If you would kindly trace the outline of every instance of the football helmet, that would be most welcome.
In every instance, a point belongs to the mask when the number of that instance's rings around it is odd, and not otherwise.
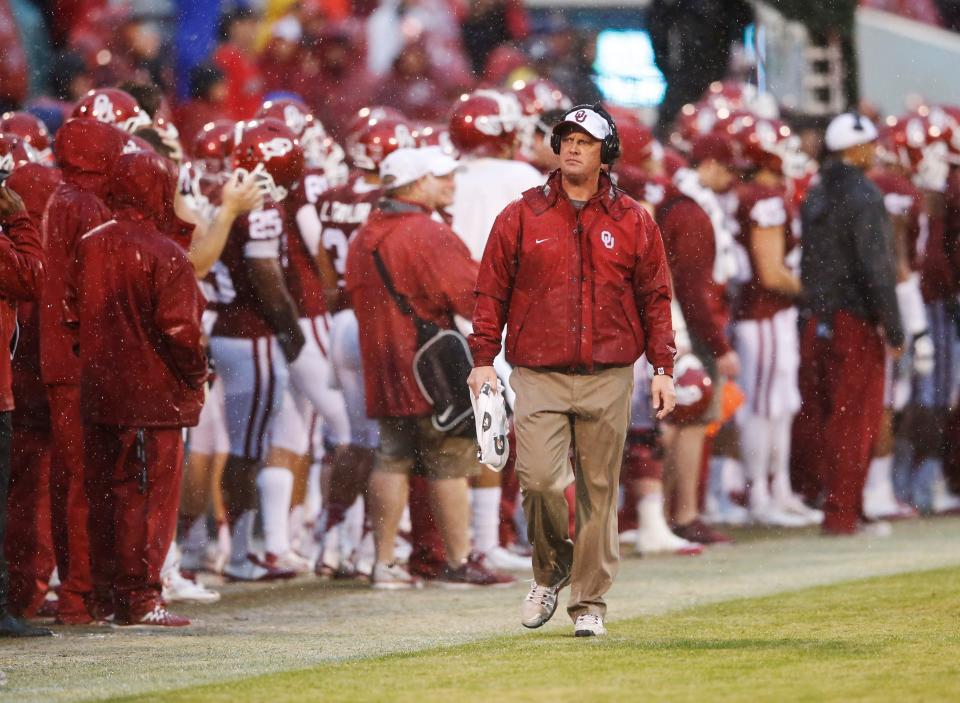
[[[297,137],[304,152],[306,166],[310,168],[322,168],[331,185],[339,185],[346,182],[348,170],[345,163],[345,157],[342,147],[328,135],[323,125],[302,101],[290,98],[266,101],[257,113],[256,118],[273,118],[284,122]]]
[[[668,419],[677,424],[685,424],[694,423],[702,417],[709,406],[712,399],[714,390],[711,379],[707,373],[701,361],[690,352],[679,356],[674,365],[674,379],[676,395],[676,407]]]
[[[191,149],[191,154],[194,160],[207,172],[218,173],[228,169],[235,142],[237,124],[231,120],[221,119],[205,124],[195,137]]]
[[[51,136],[44,122],[34,115],[25,111],[6,112],[0,118],[0,132],[17,135],[37,151],[43,163],[53,163],[53,156],[51,148]]]
[[[40,153],[35,149],[24,139],[17,135],[8,133],[0,133],[0,170],[11,172],[18,167],[30,163],[41,163]]]
[[[304,155],[296,136],[283,122],[272,118],[263,118],[237,124],[234,146],[231,157],[232,170],[254,178],[261,192],[276,202],[282,201],[302,177],[304,169]]]
[[[524,118],[523,110],[515,94],[485,89],[481,89],[469,94],[462,95],[453,108],[449,122],[451,140],[455,148],[463,154],[479,156],[497,156],[516,144]]]
[[[355,167],[367,171],[376,171],[385,157],[401,148],[415,148],[417,144],[412,126],[407,121],[389,118],[379,119],[375,117],[369,117],[364,125],[347,136],[347,155]]]
[[[149,116],[140,107],[136,100],[129,94],[121,90],[113,88],[99,88],[90,91],[75,105],[70,117],[95,119],[99,121],[116,126],[129,133],[134,133],[138,128],[151,126],[152,122]]]

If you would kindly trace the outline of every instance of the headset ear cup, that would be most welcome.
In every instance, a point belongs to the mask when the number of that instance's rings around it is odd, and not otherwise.
[[[551,148],[554,154],[559,155],[560,153],[561,140],[558,134],[551,132],[550,141]]]

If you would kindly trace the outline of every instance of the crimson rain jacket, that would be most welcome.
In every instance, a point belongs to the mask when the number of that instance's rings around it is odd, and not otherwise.
[[[6,412],[13,409],[11,351],[16,333],[17,319],[17,301],[35,300],[39,296],[44,270],[44,256],[39,233],[24,210],[13,214],[0,221],[1,230],[0,237],[0,339],[2,343],[0,350],[0,411]]]
[[[361,355],[368,417],[420,417],[429,415],[433,410],[419,389],[413,374],[413,359],[418,347],[416,329],[412,318],[404,314],[389,293],[374,263],[373,250],[378,251],[397,291],[404,296],[418,316],[447,329],[453,328],[453,314],[468,318],[472,307],[472,293],[478,269],[466,246],[448,226],[431,218],[429,210],[418,205],[396,200],[385,200],[380,202],[349,246],[345,281],[359,323]]]
[[[104,202],[110,170],[122,152],[126,137],[120,130],[95,120],[82,118],[67,121],[56,133],[54,149],[63,171],[63,180],[50,198],[44,213],[42,229],[47,260],[46,277],[41,298],[40,317],[41,339],[41,369],[43,382],[48,385],[79,384],[79,361],[73,352],[71,336],[62,325],[64,297],[68,272],[72,269],[77,243],[82,235],[110,219],[111,212]]]
[[[659,230],[648,212],[637,202],[613,186],[608,176],[602,173],[598,192],[578,212],[561,187],[559,170],[554,172],[544,186],[530,189],[503,210],[493,225],[480,266],[470,343],[476,366],[490,366],[501,347],[501,331],[506,323],[506,360],[516,366],[571,371],[589,371],[599,367],[631,365],[645,352],[650,363],[671,375],[675,350],[670,308],[671,296],[668,268]]]
[[[82,412],[85,422],[126,427],[193,427],[198,421],[207,369],[200,322],[205,303],[186,253],[162,232],[170,230],[176,176],[160,156],[145,151],[120,156],[111,179],[108,202],[115,210],[115,218],[84,235],[77,248],[77,264],[71,276],[67,294],[66,324],[74,330],[80,351]]]

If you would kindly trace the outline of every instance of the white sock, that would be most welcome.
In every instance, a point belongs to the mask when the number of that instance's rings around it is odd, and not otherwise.
[[[289,549],[288,527],[289,521],[289,513],[294,481],[292,472],[285,468],[277,467],[267,467],[258,472],[257,481],[260,497],[265,546],[266,551],[277,556],[285,554]]]
[[[179,552],[175,540],[173,540],[169,547],[163,564],[161,568],[161,575],[164,576],[170,572],[177,569],[179,565]]]
[[[238,518],[232,527],[230,545],[230,563],[234,565],[240,565],[246,562],[252,543],[252,536],[256,511],[254,510],[247,510]]]
[[[880,457],[875,457],[871,460],[865,485],[865,491],[882,491],[882,496],[892,492],[892,478],[893,456],[891,455]]]
[[[183,537],[182,552],[192,555],[204,555],[209,539],[207,532],[207,515],[201,515],[194,520]]]
[[[350,508],[345,513],[341,529],[341,546],[342,554],[349,555],[358,548],[363,538],[364,532],[365,508],[363,497],[358,497]]]
[[[637,506],[639,521],[639,529],[645,532],[658,532],[669,531],[664,512],[664,500],[663,493],[659,491],[641,497],[638,501]]]
[[[474,550],[480,554],[484,554],[499,546],[499,533],[501,488],[475,488],[471,490],[471,524]]]
[[[321,462],[315,461],[310,467],[308,477],[304,507],[305,511],[305,518],[308,523],[316,523],[319,517],[322,507],[321,482],[320,484]]]

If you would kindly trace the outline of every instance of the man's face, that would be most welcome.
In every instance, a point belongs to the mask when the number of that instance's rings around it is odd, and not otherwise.
[[[562,174],[566,177],[576,180],[586,179],[599,173],[601,166],[601,141],[584,132],[574,128],[561,138],[560,149],[560,166]]]
[[[443,176],[438,176],[428,175],[426,178],[426,183],[430,196],[432,207],[437,210],[441,210],[449,207],[453,204],[455,193],[455,177],[454,172]]]
[[[729,168],[714,159],[708,159],[700,164],[697,169],[701,182],[704,186],[717,193],[722,193],[727,191],[732,186],[735,176],[734,172]]]
[[[844,151],[844,160],[852,165],[865,171],[870,169],[875,165],[876,158],[877,142],[870,142],[850,148]]]

